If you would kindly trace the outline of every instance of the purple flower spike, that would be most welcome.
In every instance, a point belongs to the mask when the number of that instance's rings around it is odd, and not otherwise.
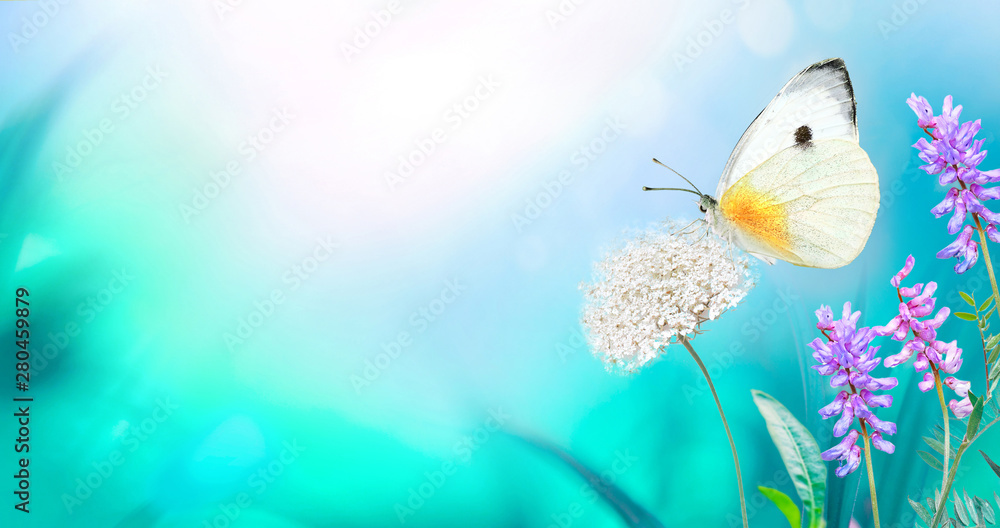
[[[822,305],[815,313],[819,321],[816,327],[821,330],[833,330],[833,316],[832,309],[828,306]]]
[[[899,313],[885,326],[873,328],[875,332],[884,336],[892,335],[893,340],[902,341],[908,339],[899,353],[886,357],[883,363],[886,368],[894,368],[906,362],[915,354],[913,366],[917,372],[927,371],[917,386],[923,393],[935,389],[935,373],[956,374],[962,365],[962,349],[958,348],[956,340],[946,343],[936,339],[937,332],[950,314],[950,308],[942,307],[933,318],[920,320],[933,312],[936,300],[933,296],[938,285],[933,282],[906,287],[901,285],[897,274],[891,281],[896,288],[898,297],[911,299],[899,304]],[[969,382],[959,380],[954,377],[948,377],[943,382],[963,400],[952,400],[949,406],[956,417],[962,418],[972,411],[968,396]],[[969,240],[973,230],[971,226],[965,226],[958,239],[938,254],[939,259],[947,251],[967,251],[968,246],[973,248],[973,253],[958,265],[965,266],[961,273],[975,262],[977,245]],[[912,270],[914,263],[911,255],[906,262],[904,278]],[[854,414],[864,419],[866,410],[856,408]],[[868,406],[877,407],[868,397],[861,394]]]
[[[898,272],[894,275],[890,282],[892,286],[898,288],[902,280],[906,278],[912,270],[915,264],[915,258],[911,255],[909,255],[906,260],[903,268]]]
[[[906,101],[910,108],[918,115],[918,126],[922,128],[935,127],[935,120],[932,108],[926,98],[916,96],[915,93],[911,93],[911,97]]]
[[[949,188],[943,201],[931,209],[931,213],[939,218],[951,213],[947,226],[948,233],[952,235],[959,234],[956,240],[937,253],[938,258],[957,258],[958,262],[953,269],[958,274],[963,274],[978,261],[979,245],[971,240],[972,225],[965,224],[969,213],[986,222],[985,233],[993,242],[1000,242],[1000,233],[995,226],[1000,223],[1000,215],[985,206],[983,202],[1000,199],[1000,188],[987,188],[982,185],[1000,180],[1000,170],[981,171],[977,168],[985,159],[987,151],[982,149],[985,140],[974,138],[981,130],[981,119],[960,123],[961,105],[953,106],[952,96],[947,96],[944,101],[941,114],[936,116],[925,98],[912,94],[906,103],[917,114],[919,127],[931,138],[921,138],[912,146],[919,151],[918,157],[926,164],[919,167],[929,174],[938,176],[941,185],[948,186],[958,183],[957,187]],[[898,281],[892,285],[899,288]]]
[[[872,442],[874,447],[882,451],[890,454],[894,453],[895,447],[892,443],[882,438],[882,434],[879,432],[875,432],[871,437]]]
[[[935,383],[933,375],[930,371],[924,374],[923,381],[918,383],[918,388],[923,392],[927,392],[934,389]]]
[[[807,345],[814,350],[813,356],[819,364],[812,367],[823,375],[831,376],[831,386],[849,388],[840,391],[833,401],[818,411],[825,420],[840,415],[833,427],[833,436],[845,438],[821,455],[825,461],[841,460],[836,475],[844,477],[858,468],[860,459],[860,448],[855,444],[861,433],[853,428],[856,417],[862,425],[867,424],[870,437],[883,450],[890,453],[895,449],[892,444],[882,439],[883,434],[891,435],[896,433],[896,425],[879,419],[871,409],[891,407],[892,396],[875,392],[893,388],[899,383],[895,377],[875,378],[869,373],[883,361],[877,355],[879,347],[870,344],[878,334],[877,329],[867,327],[857,328],[862,312],[852,312],[850,302],[844,304],[841,320],[833,320],[831,307],[823,306],[815,312],[819,321],[818,327],[825,332],[826,340],[818,338]],[[925,287],[913,287],[909,291],[913,308],[922,313],[927,302],[933,305],[934,282]],[[885,335],[894,333],[905,326],[904,335],[910,331],[910,303],[901,303],[900,310],[908,312],[907,318],[899,317],[889,324],[894,327]],[[912,269],[914,261],[911,255],[904,267],[891,281],[897,286]]]

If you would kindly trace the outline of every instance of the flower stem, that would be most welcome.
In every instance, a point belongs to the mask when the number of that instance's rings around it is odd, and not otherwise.
[[[880,526],[876,490],[873,473],[873,467],[871,457],[871,451],[870,441],[866,426],[864,419],[861,419],[860,422],[862,430],[862,435],[864,439],[864,445],[866,464],[870,490],[874,523],[874,528],[879,528]]]
[[[987,244],[987,238],[984,230],[981,225],[980,218],[976,212],[972,215],[976,225],[976,229],[980,238],[982,252],[992,287],[994,299],[994,303],[997,304],[997,310],[1000,311],[1000,291],[998,287],[990,257]]]
[[[950,491],[955,478],[960,459],[973,440],[965,437],[957,450],[955,460],[949,473],[948,474],[941,492],[940,501],[937,505],[936,511],[931,523],[929,526],[933,528],[939,526],[940,520],[947,510],[947,502]]]
[[[693,348],[686,337],[679,335],[678,340],[684,345],[698,365],[705,377],[711,392],[714,398],[731,447],[735,468],[738,486],[742,518],[744,528],[748,528],[748,519],[739,461],[735,443],[726,419],[721,403],[707,369],[699,356]]]
[[[943,414],[944,444],[942,479],[942,490],[944,490],[949,472],[950,446],[949,417],[948,412],[948,408],[945,403],[941,379],[938,369],[932,363],[931,366],[934,376],[936,388]]]

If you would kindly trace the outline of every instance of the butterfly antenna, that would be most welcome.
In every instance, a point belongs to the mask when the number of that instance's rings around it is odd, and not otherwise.
[[[678,188],[654,188],[643,186],[642,189],[644,191],[655,191],[662,190],[679,191],[683,191],[692,193],[696,194],[700,196],[700,193],[690,189]]]
[[[699,196],[703,194],[692,182],[675,170],[659,161],[655,157],[652,161],[666,168],[680,177],[690,185],[692,186]]]

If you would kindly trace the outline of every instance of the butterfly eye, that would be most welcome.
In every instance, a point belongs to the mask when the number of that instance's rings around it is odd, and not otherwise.
[[[706,213],[707,211],[707,209],[703,206],[699,206],[699,208],[702,213]]]

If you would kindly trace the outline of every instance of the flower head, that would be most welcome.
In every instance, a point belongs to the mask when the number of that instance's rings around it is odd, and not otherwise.
[[[729,249],[718,237],[704,233],[677,234],[669,232],[676,225],[668,223],[660,228],[650,229],[610,252],[596,265],[594,282],[581,286],[585,296],[583,320],[592,350],[611,369],[632,372],[659,356],[663,348],[678,337],[695,333],[701,323],[718,318],[722,313],[738,304],[754,285],[755,279],[746,256],[733,257]]]
[[[981,129],[981,120],[959,123],[962,105],[954,106],[950,95],[945,98],[941,115],[936,116],[925,98],[912,94],[907,103],[918,116],[918,126],[926,132],[932,141],[922,137],[913,146],[921,152],[917,155],[927,164],[919,167],[930,175],[938,175],[940,185],[959,185],[949,189],[944,200],[930,211],[937,218],[951,214],[947,225],[949,234],[961,233],[954,241],[938,253],[938,258],[959,258],[959,263],[955,267],[956,273],[961,274],[974,265],[978,258],[979,244],[971,239],[972,226],[965,224],[969,213],[973,214],[974,219],[981,218],[987,223],[986,234],[994,241],[1000,241],[996,227],[1000,222],[1000,215],[984,206],[983,201],[1000,199],[1000,188],[986,188],[982,185],[1000,181],[1000,169],[981,171],[977,168],[985,159],[987,151],[982,149],[985,139],[974,139]]]
[[[848,435],[835,446],[821,454],[824,461],[840,460],[841,464],[836,471],[837,476],[843,477],[857,469],[860,459],[860,448],[856,444],[861,432],[853,429],[855,418],[868,426],[861,430],[868,432],[876,448],[889,453],[894,451],[893,444],[883,439],[882,434],[891,435],[896,434],[896,424],[879,420],[871,408],[886,408],[892,405],[892,396],[875,392],[894,388],[899,381],[892,377],[880,378],[872,377],[870,373],[881,362],[881,358],[876,357],[879,347],[870,345],[877,334],[873,328],[856,328],[862,312],[852,312],[850,302],[844,304],[841,320],[832,321],[832,310],[827,306],[822,306],[816,313],[820,321],[818,326],[823,332],[826,339],[817,338],[808,345],[814,350],[813,356],[819,364],[812,367],[822,374],[831,376],[831,387],[847,387],[840,391],[833,401],[819,410],[819,414],[825,419],[840,416],[833,428],[833,434],[837,437]]]
[[[914,368],[917,372],[931,370],[925,373],[922,381],[917,384],[920,391],[927,392],[935,388],[934,372],[955,374],[962,365],[962,349],[958,348],[956,340],[948,343],[937,340],[937,330],[951,313],[948,307],[941,308],[933,318],[920,320],[933,312],[936,298],[932,297],[938,285],[934,282],[906,287],[901,286],[901,280],[905,279],[914,266],[914,258],[910,254],[903,269],[889,281],[897,289],[897,296],[900,300],[899,313],[887,325],[875,327],[873,331],[882,336],[891,335],[893,340],[905,342],[900,352],[885,358],[884,367],[893,368],[907,362],[915,353]],[[944,382],[964,399],[960,401],[953,400],[949,406],[957,417],[962,418],[972,411],[967,393],[969,384],[951,377]],[[966,226],[970,233],[972,227]]]

